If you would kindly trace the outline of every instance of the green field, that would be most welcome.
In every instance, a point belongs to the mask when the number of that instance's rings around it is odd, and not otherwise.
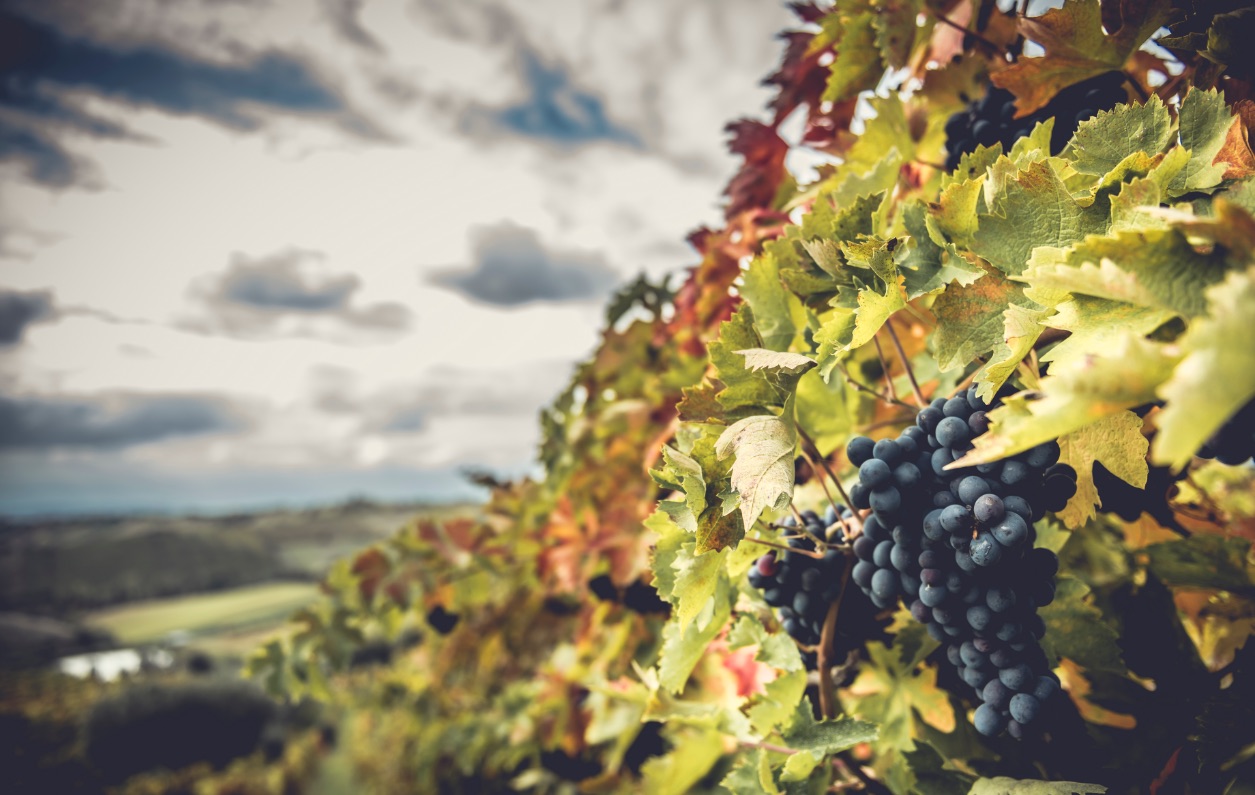
[[[238,588],[224,591],[133,603],[90,613],[85,618],[85,622],[110,631],[121,643],[129,645],[154,642],[162,639],[172,632],[185,631],[196,637],[253,629],[279,624],[294,611],[314,600],[318,592],[317,586],[311,583],[276,582]]]

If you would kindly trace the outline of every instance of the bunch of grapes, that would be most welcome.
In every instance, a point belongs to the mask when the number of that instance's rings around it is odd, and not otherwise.
[[[845,555],[837,548],[828,548],[821,558],[808,555],[817,549],[813,538],[826,539],[826,529],[822,519],[815,511],[804,511],[802,516],[806,533],[794,535],[787,541],[790,551],[779,554],[769,551],[756,561],[749,574],[750,585],[763,592],[763,597],[769,606],[777,608],[784,630],[801,644],[811,646],[819,643],[823,624],[830,604],[838,597],[845,564]],[[786,529],[796,531],[799,525],[794,517],[787,517],[782,523]]]
[[[1037,124],[1051,118],[1055,119],[1051,140],[1051,153],[1059,153],[1071,138],[1080,122],[1127,100],[1127,94],[1122,84],[1124,77],[1120,72],[1111,72],[1087,80],[1064,89],[1046,106],[1030,115],[1019,119],[1015,118],[1014,96],[1004,89],[992,87],[987,94],[950,118],[945,125],[947,154],[946,167],[950,171],[957,167],[962,156],[975,150],[978,145],[991,146],[995,143],[1001,143],[1005,152],[1019,138],[1029,135]]]
[[[843,519],[848,522],[853,516],[847,508],[841,509],[842,519],[838,519],[838,511],[830,504],[822,517],[810,509],[801,513],[806,534],[799,536],[797,520],[790,516],[781,522],[788,536],[789,551],[771,551],[761,556],[751,568],[748,577],[750,584],[762,592],[765,601],[776,609],[784,630],[804,647],[815,647],[821,642],[823,625],[833,601],[841,598],[841,612],[829,651],[833,660],[840,659],[872,638],[882,638],[886,622],[878,616],[876,608],[860,590],[850,588],[842,595],[841,590],[847,564]],[[803,662],[809,670],[816,670],[818,663],[818,649],[810,648],[802,653]],[[820,539],[826,544],[822,556],[815,556],[817,545],[813,539]]]
[[[897,439],[852,438],[846,454],[859,469],[859,479],[849,492],[855,509],[871,509],[853,549],[858,560],[851,577],[876,605],[887,608],[901,598],[934,638],[949,643],[947,657],[981,702],[974,723],[982,734],[1021,736],[1059,691],[1038,643],[1046,628],[1036,610],[1053,601],[1057,558],[1048,550],[1034,549],[1035,531],[1031,524],[1049,511],[1061,510],[1076,491],[1076,472],[1058,461],[1059,446],[1051,441],[1004,460],[950,471],[944,468],[972,449],[972,439],[988,430],[988,406],[972,389],[957,397],[937,400],[917,414],[916,425],[903,431]]]
[[[1197,456],[1206,459],[1215,459],[1226,465],[1240,465],[1255,456],[1255,399],[1245,405],[1232,417],[1208,440],[1198,452]]]

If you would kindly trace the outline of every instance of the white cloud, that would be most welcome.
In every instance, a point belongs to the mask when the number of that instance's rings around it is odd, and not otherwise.
[[[107,3],[37,3],[27,6],[68,32],[119,50],[153,47],[218,64],[242,63],[262,52],[288,53],[391,140],[368,139],[319,118],[277,107],[249,107],[262,126],[250,133],[201,117],[78,90],[63,92],[64,102],[123,126],[138,139],[65,136],[59,142],[99,170],[100,190],[50,189],[15,175],[0,195],[0,228],[23,230],[21,256],[0,246],[0,270],[7,288],[51,291],[57,306],[80,309],[26,329],[24,344],[0,351],[0,382],[9,393],[84,396],[113,392],[220,395],[249,416],[248,431],[158,442],[117,454],[116,466],[175,474],[264,467],[309,473],[394,467],[437,471],[477,462],[513,472],[530,465],[539,430],[535,412],[564,384],[571,365],[591,352],[603,314],[596,302],[488,306],[430,283],[436,273],[475,262],[475,229],[509,224],[532,231],[546,252],[587,252],[604,286],[644,270],[654,277],[694,262],[682,239],[691,228],[720,221],[719,192],[735,164],[723,149],[723,126],[735,116],[757,115],[769,95],[757,85],[780,52],[773,32],[789,20],[782,5],[751,0],[621,2],[501,2],[242,3],[117,0]],[[185,328],[188,317],[204,317],[206,293],[193,285],[221,286],[235,256],[256,259],[294,250],[318,252],[322,286],[340,284],[344,307],[401,306],[410,316],[408,326],[377,335],[347,333],[351,324],[292,311],[267,314],[264,334],[208,335]],[[610,139],[563,143],[505,129],[486,137],[466,134],[461,121],[468,108],[501,109],[527,101],[534,87],[515,69],[528,51],[562,74],[567,90],[598,99],[608,120],[639,138],[639,146]]]

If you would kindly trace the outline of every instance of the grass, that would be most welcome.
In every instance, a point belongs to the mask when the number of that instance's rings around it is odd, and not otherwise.
[[[312,602],[318,593],[317,585],[310,583],[273,582],[224,591],[139,602],[89,613],[85,622],[109,630],[121,643],[129,645],[155,642],[176,631],[186,631],[194,637],[227,632],[237,632],[279,623],[294,611]]]

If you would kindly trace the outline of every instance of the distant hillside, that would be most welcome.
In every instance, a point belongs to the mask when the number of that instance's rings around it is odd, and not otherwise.
[[[339,556],[389,536],[416,516],[473,512],[473,506],[389,505],[360,500],[336,506],[305,510],[286,510],[218,517],[136,517],[0,523],[0,609],[53,614],[132,601],[239,586],[276,579],[318,579]]]

